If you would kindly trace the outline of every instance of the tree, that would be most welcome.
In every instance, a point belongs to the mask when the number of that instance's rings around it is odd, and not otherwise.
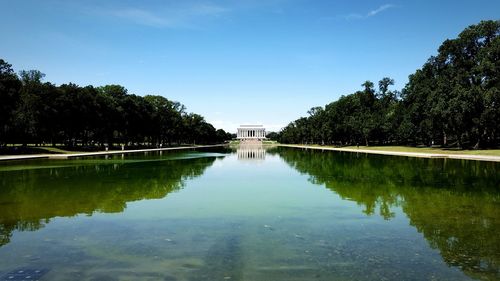
[[[0,59],[0,146],[8,142],[8,135],[13,129],[12,127],[14,114],[17,104],[19,100],[19,92],[22,86],[21,82],[15,74],[11,64],[8,63],[2,59]]]
[[[394,84],[394,80],[388,77],[385,77],[381,79],[378,84],[379,86],[379,93],[381,96],[382,97],[386,96],[389,92],[389,86],[395,85]]]
[[[39,142],[38,134],[41,128],[40,125],[40,116],[43,110],[43,105],[42,103],[43,99],[42,95],[44,86],[41,81],[46,75],[37,70],[29,70],[27,71],[23,70],[19,72],[22,84],[22,87],[20,91],[20,96],[19,105],[15,113],[15,120],[14,122],[19,134],[19,137],[25,146],[28,142]]]
[[[268,134],[267,132],[266,138],[273,141],[278,141],[279,137],[279,133],[275,132],[269,132]]]
[[[391,91],[390,86],[394,85],[394,80],[388,77],[382,78],[378,83],[378,93],[374,88],[374,83],[366,80],[362,85],[362,90],[349,95],[343,96],[336,101],[326,105],[323,114],[320,107],[314,107],[308,111],[309,116],[297,119],[282,130],[278,136],[279,141],[302,143],[308,142],[317,143],[329,142],[342,145],[364,142],[365,146],[371,143],[386,144],[391,143],[454,146],[462,148],[496,147],[500,141],[500,21],[483,21],[466,29],[455,39],[445,40],[438,50],[438,54],[429,58],[422,68],[409,76],[409,81],[401,91]]]
[[[441,140],[443,145],[447,145],[450,140],[454,140],[458,147],[470,147],[479,148],[482,143],[496,142],[498,137],[496,126],[491,126],[490,118],[495,118],[490,110],[498,85],[498,58],[498,38],[500,34],[500,21],[483,21],[476,25],[472,25],[459,34],[458,38],[444,41],[438,50],[438,55],[430,58],[424,66],[413,75],[405,88],[405,103],[409,112],[415,115],[409,119],[416,127],[422,141],[428,143]],[[416,107],[415,101],[420,105]]]
[[[114,143],[158,146],[163,144],[182,143],[215,143],[231,139],[231,135],[222,130],[217,130],[200,115],[193,113],[187,113],[184,105],[161,96],[140,96],[128,93],[127,89],[120,85],[107,85],[96,88],[92,86],[81,87],[73,83],[63,84],[59,86],[42,82],[45,75],[38,70],[20,71],[19,78],[15,74],[11,65],[0,59],[0,145],[8,143],[63,143],[68,146],[114,144]]]

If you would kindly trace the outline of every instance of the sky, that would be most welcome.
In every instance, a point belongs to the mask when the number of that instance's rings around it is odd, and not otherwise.
[[[393,89],[401,89],[408,82],[408,76],[423,65],[445,39],[455,38],[463,29],[482,20],[500,19],[500,1],[496,0],[393,0],[323,0],[185,0],[181,1],[73,0],[0,0],[0,57],[10,63],[16,71],[36,69],[46,74],[45,80],[58,85],[71,82],[81,86],[119,84],[127,88],[130,93],[143,96],[149,94],[161,95],[185,105],[188,111],[201,114],[216,127],[233,133],[240,124],[262,124],[270,131],[278,131],[292,121],[306,114],[311,107],[326,105],[344,95],[360,90],[362,82],[369,80],[377,83],[382,77],[392,77],[396,82]]]

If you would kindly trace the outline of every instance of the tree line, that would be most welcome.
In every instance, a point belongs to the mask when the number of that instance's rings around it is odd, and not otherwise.
[[[444,41],[438,50],[438,54],[429,58],[422,68],[409,76],[409,81],[401,91],[391,90],[394,80],[387,77],[380,80],[377,85],[370,81],[364,82],[360,91],[341,97],[337,100],[323,107],[313,107],[308,112],[309,116],[300,118],[290,123],[274,137],[282,143],[325,144],[342,145],[385,145],[389,144],[412,145],[440,145],[445,147],[476,148],[497,147],[500,142],[500,21],[482,21],[478,24],[470,26],[460,33],[458,38]]]
[[[0,58],[0,147],[10,144],[63,144],[67,146],[97,146],[117,144],[140,146],[155,146],[181,144],[200,144],[219,143],[232,138],[230,134],[221,129],[217,130],[200,115],[187,112],[185,106],[178,102],[172,101],[162,96],[154,95],[140,96],[128,93],[127,89],[119,85],[108,85],[99,87],[89,86],[82,87],[72,83],[57,86],[48,82],[42,82],[45,75],[37,70],[21,71],[17,75],[9,63]]]

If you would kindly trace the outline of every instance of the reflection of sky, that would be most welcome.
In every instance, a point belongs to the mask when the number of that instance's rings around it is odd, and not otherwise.
[[[379,216],[367,217],[362,213],[363,208],[354,202],[341,199],[338,195],[327,189],[308,182],[309,176],[301,174],[289,166],[277,155],[266,154],[265,161],[241,161],[235,152],[221,159],[216,160],[215,164],[208,168],[202,176],[186,182],[186,186],[182,190],[169,194],[166,198],[155,200],[145,200],[137,202],[129,202],[123,214],[117,214],[115,219],[130,219],[207,217],[214,218],[218,217],[263,216],[290,216],[332,218],[371,220],[376,221],[380,220]],[[399,207],[394,207],[390,209],[395,212],[398,219],[392,222],[399,224],[401,211]],[[109,214],[102,214],[105,219]],[[403,219],[403,223],[408,223]]]

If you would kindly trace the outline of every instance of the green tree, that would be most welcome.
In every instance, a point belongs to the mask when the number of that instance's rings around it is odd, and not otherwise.
[[[25,146],[29,142],[39,142],[38,135],[40,128],[40,115],[42,114],[43,106],[43,95],[42,97],[43,89],[42,79],[46,76],[43,73],[37,70],[32,70],[26,71],[25,70],[18,72],[22,83],[22,87],[20,91],[20,96],[19,105],[16,110],[15,115],[15,120],[14,122],[19,134],[18,137]]]
[[[14,114],[17,104],[19,100],[19,92],[21,88],[22,84],[18,78],[15,74],[11,64],[8,63],[2,59],[0,59],[0,146],[8,142],[9,133],[12,133],[13,128],[13,120]]]

